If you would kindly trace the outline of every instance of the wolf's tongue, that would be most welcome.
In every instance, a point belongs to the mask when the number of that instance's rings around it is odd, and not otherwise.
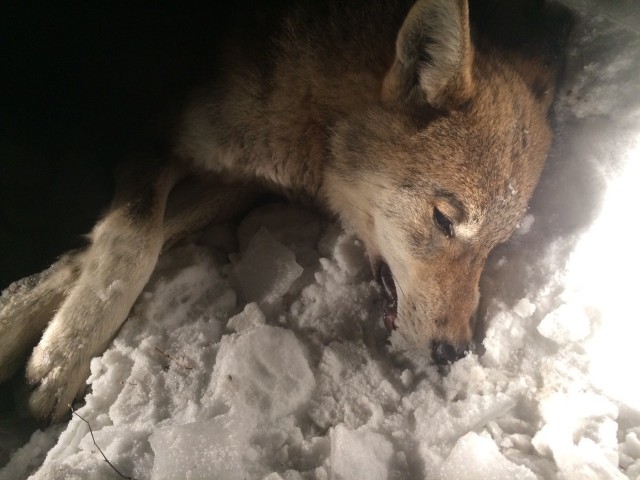
[[[383,319],[385,326],[389,332],[393,331],[396,327],[397,311],[397,296],[395,284],[391,270],[386,262],[382,262],[380,265],[377,277],[383,293]]]

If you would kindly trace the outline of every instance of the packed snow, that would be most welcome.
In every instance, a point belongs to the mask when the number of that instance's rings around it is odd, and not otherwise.
[[[640,201],[640,11],[634,4],[572,0],[580,19],[572,41],[567,78],[555,108],[556,144],[528,214],[514,238],[492,254],[483,277],[478,350],[443,371],[432,364],[425,354],[398,351],[389,344],[381,319],[379,294],[358,239],[307,210],[284,204],[266,205],[250,213],[237,227],[214,225],[163,255],[152,278],[121,331],[105,353],[91,362],[90,391],[75,409],[91,426],[96,443],[121,474],[138,479],[382,480],[387,479],[553,479],[580,480],[640,478],[640,381],[637,373],[640,321],[636,301],[640,263],[635,209]],[[75,415],[68,423],[36,431],[28,443],[16,451],[0,473],[0,479],[95,479],[120,478],[100,454],[85,422]]]

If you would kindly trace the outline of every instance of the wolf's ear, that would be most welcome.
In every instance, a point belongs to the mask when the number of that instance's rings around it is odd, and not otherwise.
[[[383,81],[382,100],[386,103],[418,110],[427,105],[444,110],[455,108],[470,98],[474,89],[472,74],[473,53],[470,38],[469,16],[467,0],[418,0],[409,12],[397,36],[395,58]]]

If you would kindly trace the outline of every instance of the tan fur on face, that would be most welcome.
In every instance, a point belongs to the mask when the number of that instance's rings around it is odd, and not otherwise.
[[[435,113],[423,125],[414,118],[412,109],[380,108],[340,125],[333,142],[335,162],[326,170],[328,197],[363,239],[374,262],[381,258],[390,265],[398,290],[398,330],[409,346],[427,347],[433,339],[465,346],[472,337],[470,322],[478,302],[478,283],[486,257],[492,248],[509,237],[522,217],[539,176],[550,145],[551,135],[546,120],[547,104],[535,97],[524,78],[510,67],[507,57],[481,51],[473,58],[473,94],[462,107]],[[435,206],[456,223],[454,239],[446,239],[435,226],[432,217]]]

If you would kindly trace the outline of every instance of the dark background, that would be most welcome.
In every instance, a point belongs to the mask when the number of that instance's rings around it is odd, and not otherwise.
[[[156,139],[152,139],[184,94],[201,75],[216,52],[212,47],[224,27],[216,19],[229,16],[215,0],[206,5],[163,2],[145,4],[136,2],[3,2],[0,17],[0,199],[0,291],[13,281],[46,268],[60,253],[84,244],[83,234],[88,233],[99,216],[108,206],[114,188],[113,169],[125,155],[145,151]]]

